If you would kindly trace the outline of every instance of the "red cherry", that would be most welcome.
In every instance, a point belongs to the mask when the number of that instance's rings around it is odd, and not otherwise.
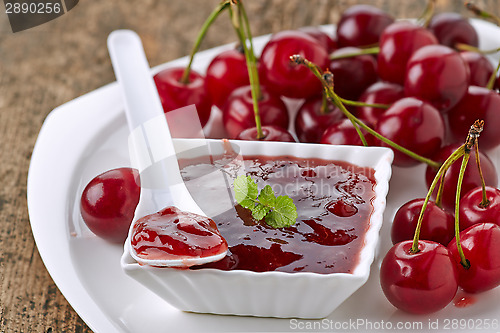
[[[384,258],[380,270],[380,280],[383,292],[389,301],[396,307],[406,312],[417,314],[426,314],[440,310],[450,303],[454,298],[458,288],[458,276],[456,264],[447,248],[440,244],[432,241],[420,240],[418,244],[419,253],[411,254],[412,241],[405,241],[398,243],[391,248]]]
[[[307,98],[321,93],[322,89],[321,83],[306,66],[298,65],[294,64],[289,58],[293,55],[298,54],[316,64],[323,69],[327,68],[329,61],[327,52],[320,44],[317,40],[303,32],[297,31],[282,31],[273,35],[262,51],[260,62],[259,73],[263,84],[276,95],[281,95],[293,98]]]
[[[439,207],[433,202],[429,201],[423,217],[420,233],[420,239],[434,241],[443,245],[446,247],[454,236],[454,219],[453,215],[445,211]],[[391,229],[391,238],[393,244],[407,240],[413,240],[414,235],[420,213],[425,199],[421,198],[409,201],[399,208],[395,215]]]
[[[404,97],[404,88],[397,84],[386,82],[376,82],[367,88],[363,93],[359,99],[359,101],[367,104],[385,104],[390,105]],[[357,116],[370,126],[374,127],[381,115],[385,113],[386,109],[366,106],[357,107]]]
[[[490,61],[483,55],[477,52],[465,51],[459,53],[466,63],[469,69],[470,75],[470,80],[469,84],[472,86],[477,86],[486,87],[488,83],[490,78],[494,71],[494,68]]]
[[[457,187],[457,181],[462,159],[461,158],[453,164],[447,172],[444,179],[442,203],[443,208],[452,211],[454,211],[456,189]],[[481,182],[477,166],[475,160],[475,152],[472,150],[470,157],[469,163],[464,174],[464,177],[461,190],[461,197],[463,197],[467,192],[476,187],[481,186]],[[480,152],[480,163],[486,185],[495,187],[499,183],[495,166],[489,158],[484,153]],[[441,148],[437,154],[433,157],[434,160],[442,163],[447,158],[460,146],[457,144],[452,144]],[[427,187],[431,184],[436,174],[437,170],[429,166],[428,165],[425,176]],[[434,199],[437,192],[437,188],[432,195]]]
[[[230,138],[236,138],[246,128],[256,127],[251,90],[251,86],[244,86],[235,90],[229,97],[223,109],[223,124]],[[286,106],[279,97],[267,91],[266,87],[261,86],[261,98],[258,103],[259,107],[259,112],[262,126],[277,126],[286,129],[289,124],[289,118]]]
[[[406,68],[405,93],[408,96],[413,96],[429,102],[439,110],[444,112],[456,105],[465,95],[467,91],[469,80],[469,71],[465,62],[459,53],[448,47],[440,45],[429,45],[423,47],[415,52],[409,60]]]
[[[343,47],[350,46],[355,46],[359,47],[373,45],[378,43],[381,34],[387,26],[394,22],[394,18],[378,8],[370,5],[356,5],[350,7],[344,11],[337,26],[337,33],[339,46]]]
[[[188,84],[180,82],[185,69],[181,67],[172,67],[164,70],[156,74],[154,78],[163,107],[165,113],[174,110],[190,105],[195,104],[196,106],[201,125],[204,126],[207,122],[210,116],[212,103],[209,95],[206,90],[204,77],[200,74],[192,70],[190,72]]]
[[[299,29],[300,31],[304,32],[318,41],[330,55],[333,51],[337,49],[337,44],[335,40],[329,35],[325,32],[317,27],[303,27]]]
[[[461,244],[465,257],[470,262],[470,267],[467,269],[460,264],[460,259],[455,238],[451,241],[448,247],[457,264],[459,277],[459,286],[465,291],[471,293],[477,293],[492,289],[500,285],[500,227],[492,223],[480,223],[472,226],[459,233]]]
[[[351,145],[364,146],[356,130],[349,119],[341,119],[343,120],[336,121],[325,130],[321,138],[320,143],[324,144],[341,145]],[[372,136],[368,135],[363,129],[362,132],[364,134],[368,144],[370,145],[373,140]]]
[[[484,120],[485,124],[479,142],[480,149],[491,149],[500,145],[500,133],[498,129],[500,128],[500,118],[498,115],[500,108],[500,94],[491,90],[482,87],[470,86],[466,94],[459,104],[449,111],[448,118],[451,132],[457,140],[463,140],[466,136],[471,125],[478,119]]]
[[[332,123],[344,118],[344,115],[333,103],[327,102],[327,112],[322,114],[321,111],[323,100],[322,96],[317,96],[312,98],[307,99],[301,107],[296,115],[294,123],[295,125],[295,131],[300,142],[315,143],[319,143],[323,133]]]
[[[97,176],[90,181],[85,188],[81,196],[80,207],[82,218],[91,231],[98,236],[108,241],[118,243],[123,243],[127,237],[130,225],[133,219],[140,195],[139,175],[137,170],[129,168],[119,168],[107,171]]]
[[[385,29],[380,38],[380,51],[378,55],[378,74],[383,80],[396,83],[403,85],[405,80],[406,66],[409,59],[415,51],[426,45],[438,44],[436,37],[428,30],[416,24],[405,21],[399,21],[390,25]]]
[[[262,126],[262,130],[264,135],[264,137],[260,139],[257,139],[257,128],[255,127],[249,128],[244,130],[238,135],[236,139],[240,140],[253,141],[269,141],[292,142],[296,142],[292,135],[286,130],[280,127],[276,126]]]
[[[207,69],[206,76],[206,85],[208,94],[211,96],[213,102],[218,108],[222,110],[225,103],[232,91],[239,87],[250,84],[249,79],[246,61],[244,54],[238,50],[232,49],[220,53],[212,60]]]
[[[434,15],[429,24],[428,29],[434,33],[440,44],[455,48],[457,43],[466,44],[477,47],[479,46],[479,41],[477,33],[473,26],[469,22],[468,20],[458,13],[450,12],[445,12]]]
[[[440,113],[431,105],[415,98],[408,97],[395,102],[379,119],[376,127],[376,131],[385,137],[402,146],[422,156],[430,158],[433,154],[437,152],[441,146],[445,136],[445,128],[444,121]],[[399,151],[395,150],[394,164],[398,166],[407,167],[417,165],[418,161]],[[389,147],[386,143],[381,142],[381,145]]]
[[[488,200],[488,204],[482,207],[481,203],[483,198],[482,187],[474,188],[463,196],[460,201],[459,212],[460,220],[460,230],[463,230],[475,224],[483,222],[494,223],[500,226],[500,190],[494,187],[486,186],[485,188],[486,192],[486,196]]]
[[[376,60],[370,55],[359,55],[354,57],[344,58],[332,60],[329,67],[334,77],[334,91],[340,96],[346,99],[353,100],[357,100],[364,90],[378,80],[376,69]],[[360,49],[352,47],[346,47],[337,50],[331,54],[333,57],[348,54],[360,52]]]

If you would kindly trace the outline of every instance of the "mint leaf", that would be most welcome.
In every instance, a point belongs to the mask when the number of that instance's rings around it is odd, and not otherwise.
[[[264,205],[260,203],[252,209],[252,215],[255,220],[259,221],[261,220],[269,213],[270,209]]]
[[[274,207],[276,198],[274,193],[270,185],[266,185],[261,191],[258,197],[259,202],[265,205],[269,206]]]
[[[235,194],[235,198],[238,203],[243,207],[253,210],[255,206],[255,201],[258,196],[258,189],[257,185],[250,176],[239,175],[235,180],[233,184]]]
[[[267,215],[265,219],[267,224],[275,228],[281,228],[290,226],[294,224],[298,216],[296,207],[291,198],[287,196],[280,196],[276,198],[275,203],[274,209]]]

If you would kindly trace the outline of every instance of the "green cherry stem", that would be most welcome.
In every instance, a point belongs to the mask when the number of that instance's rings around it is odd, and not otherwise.
[[[470,267],[470,263],[468,261],[465,257],[461,244],[460,240],[459,215],[459,205],[461,189],[465,172],[470,155],[470,151],[466,148],[463,158],[458,179],[457,186],[455,202],[455,233],[456,243],[461,262],[460,262],[463,267],[467,269]]]
[[[492,74],[489,80],[487,85],[487,89],[492,90],[495,84],[496,78],[497,78],[496,75],[499,71],[500,69],[500,60],[495,70]]]
[[[379,46],[375,46],[373,47],[365,48],[355,52],[337,55],[330,55],[330,60],[336,60],[340,59],[349,58],[361,55],[366,55],[364,54],[370,55],[377,54],[381,51],[380,50]]]
[[[493,54],[500,52],[500,48],[498,48],[487,50],[482,50],[478,48],[467,44],[462,43],[458,43],[456,44],[455,45],[455,49],[456,48],[460,51],[469,51],[479,53],[484,55]]]
[[[475,158],[479,174],[481,180],[482,192],[482,200],[479,206],[483,208],[487,207],[490,203],[490,202],[487,197],[486,191],[486,187],[484,178],[480,163],[479,150],[478,146],[478,142],[476,142],[475,149]]]
[[[426,28],[428,27],[433,16],[435,12],[436,2],[436,0],[428,0],[427,3],[426,7],[421,15],[417,20],[418,24]]]
[[[257,133],[257,139],[261,139],[264,138],[258,104],[261,97],[261,93],[255,55],[253,50],[252,35],[246,35],[250,33],[250,26],[244,27],[248,22],[244,9],[243,4],[241,0],[233,1],[229,11],[231,17],[231,21],[242,46],[245,55],[251,89],[253,108]],[[246,41],[249,40],[250,49]]]
[[[500,26],[500,17],[497,16],[493,14],[483,10],[476,5],[472,2],[465,2],[465,6],[468,10],[472,12],[477,16],[484,19],[490,20],[496,24],[496,25]]]
[[[181,83],[188,84],[189,82],[189,77],[193,60],[195,55],[198,51],[203,40],[208,30],[208,29],[221,13],[229,6],[230,2],[229,0],[220,3],[212,12],[206,20],[203,25],[198,35],[190,55],[190,59],[188,64],[186,68],[180,81]]]
[[[320,114],[323,115],[327,114],[329,113],[329,109],[328,107],[329,101],[328,99],[325,91],[323,91],[322,96],[322,104],[320,110]]]
[[[349,112],[345,107],[340,99],[333,89],[333,85],[328,84],[325,80],[318,66],[303,57],[299,55],[291,55],[290,60],[299,65],[304,65],[310,69],[321,82],[327,95],[351,121],[378,139],[395,149],[406,154],[411,157],[436,169],[440,168],[440,164],[437,162],[417,154],[386,138],[368,126]],[[364,136],[360,136],[363,142]],[[333,74],[329,74],[333,77]]]
[[[448,157],[443,163],[439,169],[430,186],[421,209],[414,235],[411,251],[412,253],[416,253],[419,251],[418,244],[420,233],[422,223],[425,211],[431,196],[437,184],[441,179],[448,168],[457,160],[464,155],[465,149],[465,144],[463,144]]]
[[[373,103],[365,103],[357,101],[349,100],[342,98],[339,95],[339,98],[342,102],[344,105],[348,105],[360,107],[371,107],[376,108],[387,109],[391,106],[387,104]]]

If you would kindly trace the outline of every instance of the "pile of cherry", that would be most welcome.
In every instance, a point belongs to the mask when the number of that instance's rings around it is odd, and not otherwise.
[[[421,156],[441,163],[461,145],[475,119],[486,121],[480,139],[480,149],[488,150],[500,146],[500,78],[492,85],[495,69],[488,59],[480,52],[456,50],[458,45],[478,46],[478,35],[468,20],[455,13],[434,14],[427,27],[408,21],[397,21],[385,12],[367,5],[358,5],[345,10],[336,28],[335,38],[314,27],[275,33],[263,49],[258,62],[258,71],[260,83],[259,113],[265,140],[317,143],[362,145],[362,141],[351,122],[337,106],[325,99],[321,82],[307,67],[292,63],[289,58],[297,53],[325,71],[333,72],[335,93],[346,100],[362,102],[369,105],[345,105],[349,111],[383,136]],[[500,190],[496,188],[498,181],[495,165],[482,151],[479,157],[487,201],[485,205],[479,168],[473,163],[465,170],[459,205],[461,246],[471,267],[465,269],[458,258],[454,216],[456,187],[460,169],[460,160],[453,164],[442,179],[443,189],[440,203],[430,202],[425,211],[417,253],[410,251],[423,199],[415,199],[403,205],[396,214],[392,228],[392,240],[395,245],[386,255],[381,268],[381,282],[384,292],[391,303],[402,310],[415,313],[429,313],[445,307],[454,297],[459,286],[466,292],[475,293],[494,288],[500,284]],[[195,104],[202,126],[208,122],[213,105],[222,110],[224,127],[230,139],[257,140],[257,131],[251,89],[245,56],[238,48],[218,54],[209,65],[205,77],[191,69],[188,80],[182,80],[186,68],[171,68],[161,71],[154,77],[165,112]],[[82,196],[82,217],[95,233],[109,240],[123,242],[138,201],[139,193],[132,169],[118,169],[99,176],[89,183]],[[296,138],[288,131],[290,116],[282,97],[303,101],[293,121]],[[394,164],[401,167],[415,166],[419,161],[395,149]],[[426,181],[429,186],[437,172],[435,165],[426,167]],[[366,138],[371,145],[388,145],[367,134]],[[124,185],[130,197],[117,189]],[[375,102],[388,107],[374,107]],[[475,152],[471,153],[471,161],[475,161]],[[101,188],[101,192],[92,189]]]

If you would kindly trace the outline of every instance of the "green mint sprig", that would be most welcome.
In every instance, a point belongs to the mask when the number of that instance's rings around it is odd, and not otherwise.
[[[259,193],[256,182],[249,176],[240,175],[235,180],[233,184],[236,200],[241,206],[250,210],[254,219],[261,220],[265,218],[265,222],[270,226],[274,228],[281,228],[290,226],[294,224],[298,216],[296,207],[292,199],[287,196],[276,196],[270,185],[266,185]]]

